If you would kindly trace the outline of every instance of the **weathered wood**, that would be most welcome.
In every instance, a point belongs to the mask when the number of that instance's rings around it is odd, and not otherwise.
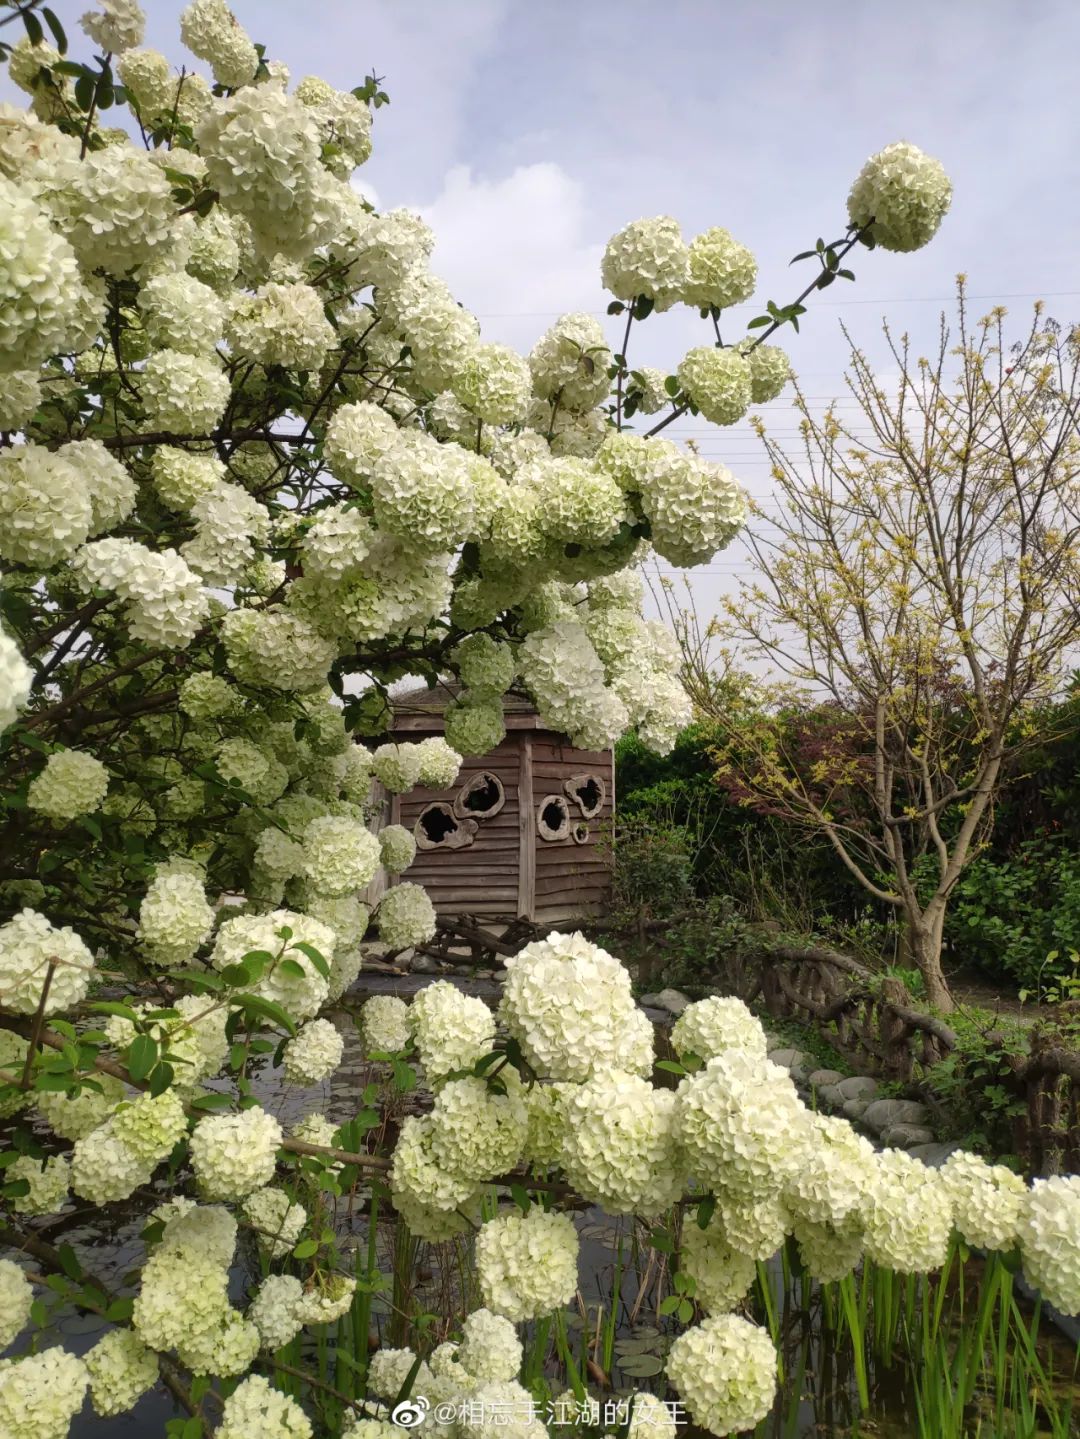
[[[524,918],[531,918],[535,912],[537,856],[532,824],[532,814],[534,803],[533,750],[534,738],[530,735],[522,738],[519,755],[518,796],[519,814],[519,868],[518,915]]]

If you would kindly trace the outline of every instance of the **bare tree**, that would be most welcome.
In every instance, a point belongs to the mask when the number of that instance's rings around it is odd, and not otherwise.
[[[907,339],[884,330],[900,379],[883,384],[850,337],[849,389],[857,402],[857,420],[844,419],[832,408],[817,420],[800,393],[802,452],[794,459],[758,425],[773,466],[782,513],[750,536],[757,569],[728,604],[723,620],[703,630],[684,618],[679,630],[694,698],[728,731],[720,765],[742,798],[826,835],[840,860],[872,897],[893,907],[905,923],[907,950],[923,975],[929,1001],[943,1011],[953,1007],[941,964],[943,922],[951,890],[990,830],[996,797],[1016,756],[1038,739],[1047,701],[1060,692],[1071,652],[1080,637],[1080,526],[1078,522],[1080,331],[1060,329],[1037,308],[1026,338],[1009,349],[1000,307],[975,324],[968,316],[961,276],[955,323],[943,316],[936,355],[914,359]],[[757,663],[804,689],[832,722],[812,753],[791,723],[749,721],[747,706],[731,706],[731,684],[709,685],[710,643],[718,637],[734,647],[741,663]]]

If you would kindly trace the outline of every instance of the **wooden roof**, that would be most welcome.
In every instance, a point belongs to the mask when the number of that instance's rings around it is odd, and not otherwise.
[[[462,691],[462,685],[452,681],[440,681],[436,687],[420,686],[389,695],[394,717],[390,725],[391,731],[436,731],[442,728],[444,711]],[[507,730],[546,730],[530,700],[521,695],[507,692],[502,698],[504,720]]]

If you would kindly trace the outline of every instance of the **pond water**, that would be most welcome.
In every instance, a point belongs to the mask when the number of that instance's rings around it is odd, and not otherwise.
[[[771,1301],[756,1317],[779,1335],[784,1377],[773,1412],[755,1433],[763,1439],[892,1438],[935,1434],[920,1421],[915,1393],[920,1377],[895,1354],[866,1354],[863,1405],[859,1403],[858,1355],[836,1314],[826,1314],[819,1289],[802,1297],[797,1278],[779,1256],[761,1270]],[[590,1388],[604,1399],[647,1387],[667,1399],[662,1372],[666,1350],[679,1329],[660,1306],[671,1292],[668,1254],[650,1244],[647,1228],[588,1208],[577,1216],[582,1241],[580,1306],[568,1319],[569,1343],[592,1380]],[[100,1279],[113,1295],[133,1292],[133,1273],[145,1254],[139,1235],[149,1210],[165,1196],[145,1193],[123,1207],[72,1209],[39,1232],[52,1244],[70,1243],[87,1272]],[[343,1062],[331,1080],[304,1090],[285,1084],[279,1072],[266,1066],[252,1078],[257,1099],[287,1127],[314,1110],[341,1124],[353,1117],[372,1071],[365,1062],[350,1011],[336,1016],[346,1042]],[[88,1404],[71,1429],[73,1439],[126,1439],[163,1434],[166,1422],[179,1412],[167,1391],[162,1386],[148,1393],[130,1413],[106,1421],[96,1417]],[[460,1321],[461,1285],[438,1271],[437,1257],[419,1245],[409,1286],[416,1303],[438,1315],[446,1332]],[[86,1351],[107,1327],[103,1319],[59,1307],[53,1311],[46,1344],[55,1336],[75,1353]],[[1080,1430],[1002,1427],[983,1422],[976,1392],[968,1426],[949,1432],[995,1439],[1034,1439],[1045,1433],[1055,1439]],[[425,977],[374,974],[365,974],[346,1002],[352,1011],[372,993],[396,993],[405,997],[430,981]],[[1043,1325],[1040,1350],[1064,1385],[1071,1386],[1076,1367],[1077,1346]],[[232,1278],[232,1300],[239,1303],[261,1273],[252,1241],[243,1233]],[[336,1220],[343,1251],[367,1244],[367,1215],[355,1206]],[[400,1344],[402,1336],[389,1333],[388,1306],[377,1300],[371,1320],[381,1342]],[[499,992],[494,981],[453,978],[462,989],[491,1001]],[[392,1225],[380,1226],[380,1267],[388,1271],[395,1263]],[[977,1261],[969,1263],[961,1285],[977,1278]],[[16,1348],[27,1347],[32,1331],[26,1330]],[[553,1348],[545,1371],[554,1375]]]

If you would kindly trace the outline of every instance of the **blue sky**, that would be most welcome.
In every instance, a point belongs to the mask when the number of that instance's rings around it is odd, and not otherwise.
[[[239,20],[299,77],[312,72],[348,89],[376,67],[393,101],[376,115],[374,156],[356,175],[382,206],[412,205],[428,214],[438,237],[432,266],[481,319],[486,336],[527,350],[558,312],[605,309],[598,260],[607,237],[630,219],[669,212],[689,236],[712,224],[724,225],[754,250],[761,266],[758,296],[724,328],[736,336],[763,300],[793,298],[804,270],[786,268],[792,254],[844,230],[846,192],[866,156],[894,139],[909,139],[942,160],[956,187],[952,209],[934,243],[915,255],[856,252],[857,284],[823,294],[786,344],[806,393],[824,401],[843,392],[843,319],[866,352],[885,361],[879,332],[883,315],[920,348],[934,345],[940,308],[949,302],[957,272],[967,272],[976,314],[1005,299],[1021,332],[1037,296],[1063,321],[1080,316],[1080,203],[1076,183],[1080,133],[1074,92],[1080,9],[1068,0],[1023,4],[1007,0],[908,0],[903,6],[845,0],[814,7],[792,0],[667,0],[663,7],[627,0],[317,0],[232,0]],[[692,420],[685,428],[768,505],[768,469],[759,444],[744,425],[721,431]],[[679,308],[640,327],[630,361],[672,368],[689,346],[709,339],[695,313]],[[745,563],[738,544],[690,576],[699,607],[707,613]],[[147,0],[148,42],[179,61],[178,0]],[[765,408],[770,430],[791,432],[791,410],[784,398]],[[53,2],[71,29],[85,5]]]

